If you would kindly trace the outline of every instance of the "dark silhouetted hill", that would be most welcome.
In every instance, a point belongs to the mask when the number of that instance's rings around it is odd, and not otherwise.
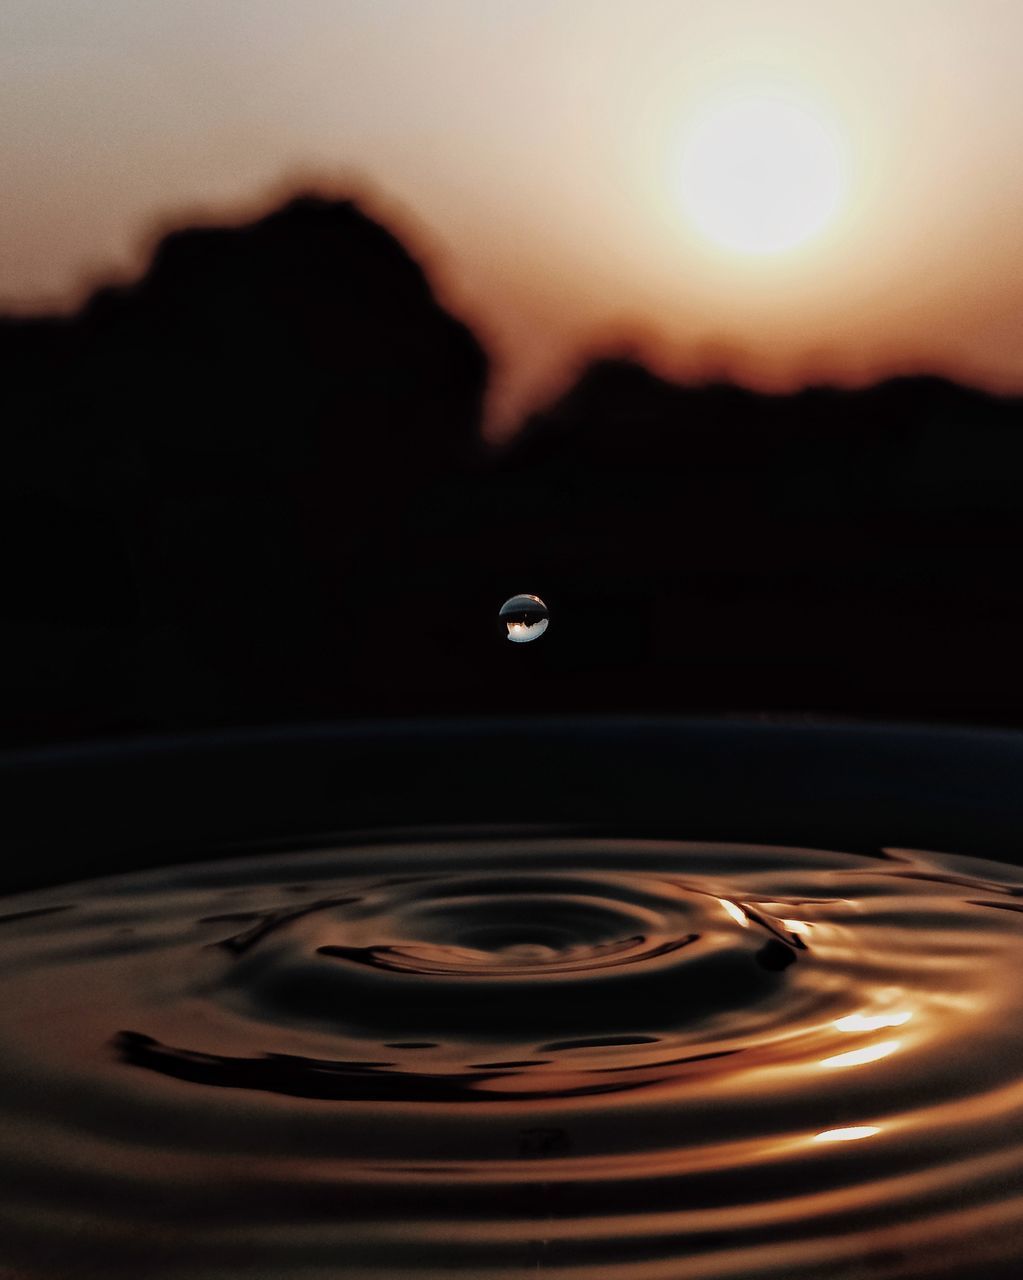
[[[137,285],[101,291],[72,319],[0,320],[0,493],[6,566],[0,607],[2,735],[9,742],[98,733],[353,715],[575,710],[799,712],[1023,722],[1021,559],[1023,555],[1023,405],[935,378],[901,378],[859,391],[813,388],[792,396],[764,396],[733,386],[675,386],[629,360],[597,360],[559,402],[533,417],[507,447],[487,451],[479,437],[487,360],[470,332],[438,306],[423,272],[396,239],[350,204],[308,197],[246,227],[187,230],[167,237]],[[552,609],[551,629],[536,645],[507,645],[495,617],[503,598],[521,591],[541,593]]]
[[[571,600],[574,635],[559,680],[570,689],[610,674],[607,692],[619,705],[790,708],[889,715],[1014,719],[1023,713],[1023,682],[1017,658],[1023,639],[1019,567],[1023,550],[1023,401],[1001,399],[933,377],[901,378],[859,391],[819,388],[788,396],[764,396],[732,386],[683,387],[667,383],[632,362],[606,360],[595,363],[561,401],[529,422],[502,459],[504,490],[513,504],[529,497],[513,559],[556,600]]]
[[[195,720],[201,722],[312,713],[329,694],[318,680],[326,664],[348,662],[363,610],[345,589],[354,565],[385,551],[410,497],[475,465],[487,360],[472,334],[438,306],[423,272],[394,237],[350,203],[303,197],[247,227],[190,229],[167,236],[138,284],[99,292],[71,320],[0,320],[0,496],[7,567],[0,603],[0,635],[4,636],[3,718],[12,732],[28,734]]]

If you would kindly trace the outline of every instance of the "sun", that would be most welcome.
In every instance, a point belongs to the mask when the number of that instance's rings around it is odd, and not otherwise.
[[[692,120],[684,138],[678,172],[678,192],[685,214],[701,234],[725,249],[749,255],[775,255],[802,245],[823,231],[839,212],[847,187],[846,167],[840,137],[824,116],[779,97],[753,96],[719,102]]]

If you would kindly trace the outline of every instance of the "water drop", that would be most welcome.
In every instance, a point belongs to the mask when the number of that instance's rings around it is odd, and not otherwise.
[[[525,643],[535,640],[544,634],[549,624],[549,613],[546,605],[537,595],[521,594],[508,599],[500,609],[499,616],[507,627],[508,639],[515,643]]]

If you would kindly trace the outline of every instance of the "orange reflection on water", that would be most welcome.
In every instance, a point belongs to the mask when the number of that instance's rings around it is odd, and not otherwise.
[[[821,1132],[813,1136],[812,1141],[818,1142],[833,1141],[853,1141],[873,1136],[880,1132],[880,1126],[850,1126],[852,1127],[838,1128]]]
[[[796,919],[782,919],[782,923],[786,929],[793,933],[803,935],[809,934],[811,927],[807,922]]]
[[[882,1042],[820,1060],[819,1066],[829,1068],[836,1068],[856,1066],[865,1064],[885,1058],[896,1051],[901,1045],[903,1041],[897,1039]]]
[[[879,1029],[904,1025],[912,1016],[911,1010],[869,1015],[856,1013],[835,1020],[833,1024],[836,1029],[843,1032],[867,1032]]]
[[[736,923],[744,927],[748,927],[749,921],[744,912],[734,903],[726,899],[720,898],[718,900],[720,904]]]

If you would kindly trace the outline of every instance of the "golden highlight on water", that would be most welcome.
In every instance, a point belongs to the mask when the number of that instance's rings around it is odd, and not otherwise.
[[[0,1185],[0,1237],[9,1274],[23,1278],[126,1276],[226,1280],[238,1277],[558,1277],[562,1280],[645,1280],[1012,1275],[1023,1250],[1023,871],[998,864],[894,849],[858,855],[798,849],[528,836],[431,840],[248,858],[110,878],[0,901]]]

